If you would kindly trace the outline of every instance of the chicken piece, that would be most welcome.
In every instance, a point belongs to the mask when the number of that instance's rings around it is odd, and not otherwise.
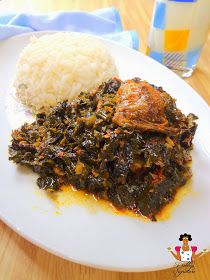
[[[166,115],[165,110],[168,104],[174,103],[174,100],[165,92],[159,90],[145,81],[139,80],[141,79],[135,79],[124,81],[126,82],[122,84],[117,93],[118,97],[117,101],[116,112],[113,118],[113,122],[120,126],[128,127],[132,127],[139,130],[144,131],[154,131],[163,132],[167,134],[173,134],[178,132],[180,130],[178,128],[170,126],[169,122]]]

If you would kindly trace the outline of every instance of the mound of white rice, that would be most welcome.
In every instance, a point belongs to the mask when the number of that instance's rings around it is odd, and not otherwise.
[[[105,45],[100,40],[86,35],[71,33],[56,33],[51,35],[45,35],[39,38],[32,37],[30,42],[23,50],[17,63],[16,75],[14,85],[16,89],[17,95],[23,104],[29,107],[32,112],[48,111],[50,106],[54,106],[60,101],[67,100],[71,101],[82,91],[90,91],[108,79],[118,74],[115,64]]]

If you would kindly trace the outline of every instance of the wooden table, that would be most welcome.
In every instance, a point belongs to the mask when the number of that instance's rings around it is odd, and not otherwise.
[[[87,280],[147,280],[171,280],[177,278],[174,278],[172,269],[161,271],[146,273],[122,273],[105,271],[91,268],[69,262],[53,255],[33,245],[18,235],[1,221],[0,223],[0,280],[52,280],[56,279]],[[14,8],[19,11],[23,10],[32,11],[45,11],[75,9],[91,10],[114,5],[119,9],[122,19],[124,29],[136,29],[139,33],[140,39],[141,51],[145,52],[147,42],[149,26],[152,14],[153,0],[73,0],[34,0],[30,1],[16,0],[2,0],[0,3],[0,12],[14,10]],[[204,47],[204,48],[196,70],[191,78],[185,80],[210,104],[210,35]],[[178,277],[179,280],[185,279],[206,280],[210,279],[210,254],[207,254],[196,261],[196,270],[194,274],[187,274]]]

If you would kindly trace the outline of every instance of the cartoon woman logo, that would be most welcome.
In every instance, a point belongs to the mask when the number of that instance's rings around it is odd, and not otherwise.
[[[176,246],[175,249],[176,253],[175,251],[174,253],[171,247],[168,247],[167,250],[173,255],[175,259],[180,261],[183,262],[189,262],[193,261],[201,255],[207,252],[208,251],[207,249],[203,249],[201,252],[196,254],[197,250],[197,246],[191,246],[187,243],[192,240],[191,235],[186,233],[180,235],[179,241],[182,241],[182,246]]]

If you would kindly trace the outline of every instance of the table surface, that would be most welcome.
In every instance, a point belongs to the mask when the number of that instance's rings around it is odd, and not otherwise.
[[[89,280],[138,280],[167,280],[176,279],[173,275],[173,269],[169,269],[161,271],[144,273],[122,273],[106,271],[87,267],[64,260],[45,251],[30,243],[17,234],[2,222],[0,222],[0,280],[16,279],[27,280],[49,280],[60,279]],[[138,31],[140,38],[140,50],[145,52],[147,42],[149,26],[151,19],[154,1],[152,0],[64,0],[6,0],[0,1],[0,12],[7,12],[15,9],[19,11],[43,11],[43,12],[59,10],[75,9],[92,10],[103,7],[114,6],[118,8],[120,12],[124,29],[133,29]],[[203,49],[197,68],[192,76],[186,80],[206,101],[210,105],[210,35]],[[197,260],[195,264],[195,274],[188,273],[184,275],[179,275],[178,280],[186,279],[205,280],[210,279],[210,254],[207,254]]]

